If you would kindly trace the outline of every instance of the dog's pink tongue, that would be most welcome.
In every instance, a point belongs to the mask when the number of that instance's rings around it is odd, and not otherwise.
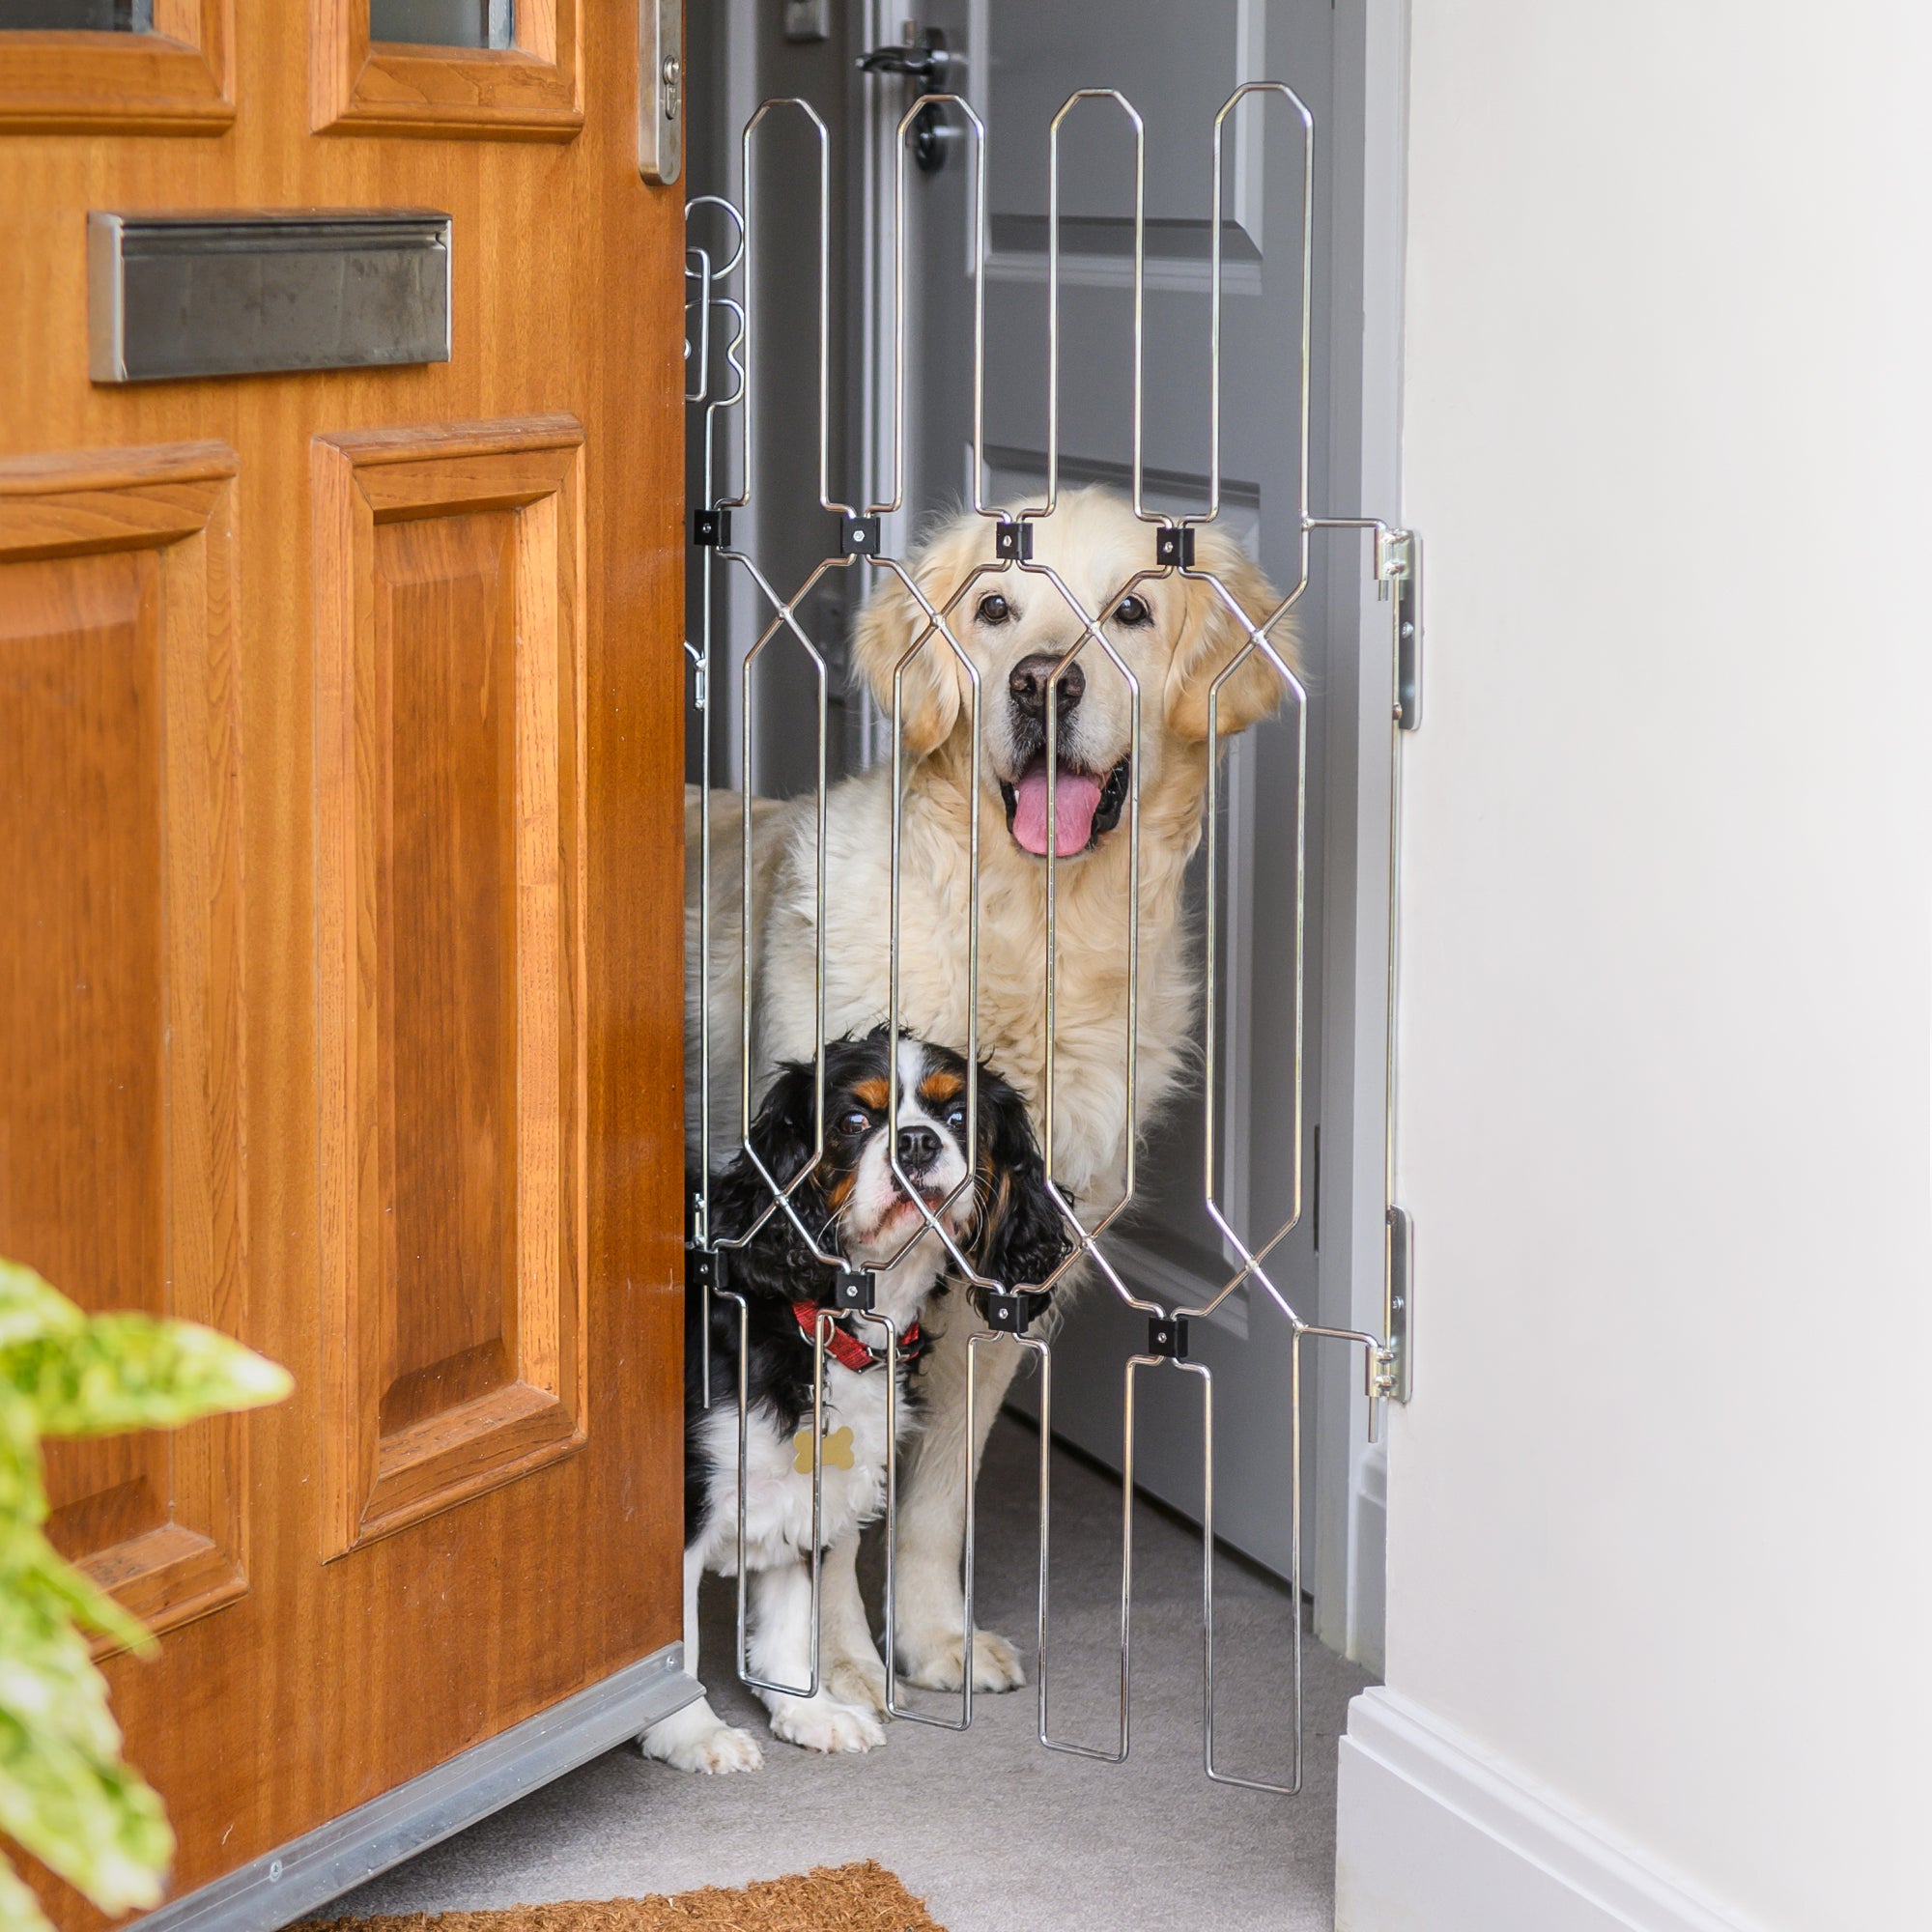
[[[1057,856],[1067,857],[1083,852],[1089,842],[1102,787],[1094,778],[1061,769],[1055,798]],[[1028,773],[1018,783],[1012,833],[1017,842],[1027,851],[1043,857],[1047,850],[1048,775],[1043,765]]]

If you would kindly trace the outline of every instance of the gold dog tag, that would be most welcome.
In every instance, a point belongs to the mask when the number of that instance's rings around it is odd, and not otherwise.
[[[823,1465],[849,1470],[854,1466],[853,1433],[850,1426],[843,1426],[827,1433],[823,1441]],[[812,1466],[812,1432],[809,1427],[800,1430],[795,1436],[795,1470],[803,1474],[810,1474]]]

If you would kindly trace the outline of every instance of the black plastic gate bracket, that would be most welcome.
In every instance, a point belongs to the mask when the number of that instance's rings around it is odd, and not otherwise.
[[[727,1254],[692,1244],[686,1249],[686,1280],[689,1287],[722,1290],[728,1286],[729,1270]]]
[[[1189,1359],[1189,1322],[1186,1317],[1153,1316],[1148,1320],[1148,1354],[1179,1362]]]
[[[841,1264],[835,1273],[831,1291],[831,1306],[845,1312],[872,1312],[875,1306],[876,1277],[869,1271],[850,1268]]]
[[[1031,561],[1033,554],[1033,525],[1029,522],[1018,522],[1002,520],[995,525],[995,554],[1000,560],[1025,562]]]
[[[1051,1303],[1051,1294],[1046,1291],[1021,1289],[1016,1291],[989,1290],[981,1292],[984,1319],[989,1328],[997,1332],[1021,1336]]]
[[[730,511],[723,509],[698,509],[693,512],[693,544],[697,547],[710,548],[728,548],[730,543]]]
[[[1191,526],[1159,526],[1155,532],[1155,560],[1157,566],[1191,570],[1195,564],[1195,529]]]
[[[846,556],[870,556],[879,554],[881,539],[880,518],[876,516],[845,516],[840,519],[839,539],[839,554]]]

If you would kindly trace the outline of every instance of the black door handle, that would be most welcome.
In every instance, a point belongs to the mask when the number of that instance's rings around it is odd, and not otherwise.
[[[856,66],[864,71],[898,75],[917,81],[923,89],[931,86],[949,61],[944,49],[928,46],[887,45],[871,50],[857,59]]]
[[[936,30],[927,30],[921,44],[879,46],[857,58],[856,67],[869,73],[897,76],[909,82],[915,95],[944,86],[943,73],[953,58],[947,52]],[[944,125],[939,107],[928,102],[916,116],[911,130],[913,156],[922,174],[934,175],[944,167],[946,147],[956,131]]]

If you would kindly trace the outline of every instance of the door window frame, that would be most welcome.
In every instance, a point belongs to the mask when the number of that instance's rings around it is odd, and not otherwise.
[[[153,0],[153,31],[144,33],[39,31],[0,32],[0,132],[127,132],[203,134],[223,132],[235,119],[233,0]]]

